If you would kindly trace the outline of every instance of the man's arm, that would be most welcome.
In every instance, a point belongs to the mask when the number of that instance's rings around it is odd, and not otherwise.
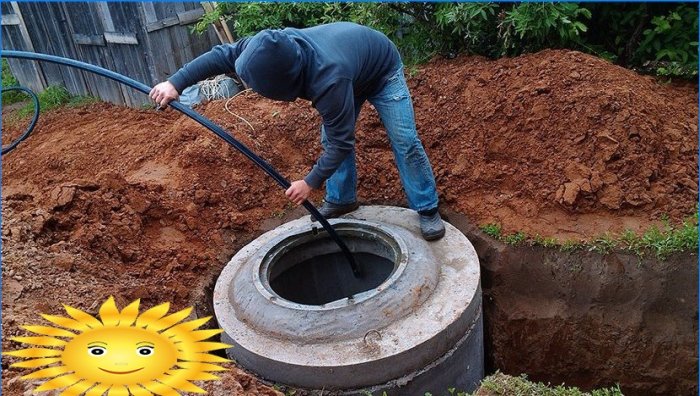
[[[314,104],[322,117],[326,136],[328,142],[323,153],[311,171],[303,180],[314,189],[320,188],[321,184],[335,172],[340,165],[353,150],[355,142],[355,107],[353,89],[351,80],[343,78],[337,81],[325,92],[318,98]]]
[[[166,106],[172,100],[177,99],[180,93],[186,88],[206,78],[226,73],[235,72],[235,61],[246,46],[249,39],[245,38],[233,44],[227,44],[215,46],[208,52],[196,58],[192,61],[186,64],[169,78],[168,80],[157,85],[153,88],[149,95],[156,103],[162,107]]]

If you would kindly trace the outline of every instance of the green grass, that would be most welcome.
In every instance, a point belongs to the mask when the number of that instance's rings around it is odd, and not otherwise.
[[[507,235],[503,237],[503,241],[507,244],[512,245],[516,245],[526,240],[528,236],[524,233],[519,231],[513,234]]]
[[[489,223],[491,224],[487,224],[480,226],[480,228],[483,232],[491,237],[500,240],[502,237],[502,233],[501,235],[502,230],[501,226],[498,224]]]
[[[38,98],[41,112],[48,111],[64,105],[75,107],[97,102],[98,98],[87,96],[73,96],[62,86],[56,85],[52,85],[42,92],[38,94]],[[2,105],[8,105],[14,103],[27,101],[28,103],[17,111],[18,117],[24,117],[33,114],[34,107],[30,97],[26,93],[15,91],[2,93]],[[10,71],[9,65],[6,59],[2,59],[2,87],[18,86],[19,82]]]
[[[422,396],[624,396],[618,385],[608,388],[603,388],[585,392],[575,387],[567,387],[563,385],[553,386],[550,384],[537,383],[529,381],[524,373],[518,377],[509,376],[498,371],[497,372],[485,378],[481,381],[480,388],[473,393],[469,393],[453,388],[449,388],[444,392],[436,393],[426,392]],[[366,390],[361,393],[365,396],[387,396],[386,392],[378,393],[373,393]],[[284,396],[294,396],[297,391],[287,389]],[[282,387],[275,385],[274,388],[279,391],[283,391]]]
[[[100,99],[96,97],[92,96],[87,96],[79,95],[77,96],[72,96],[66,105],[69,107],[78,107],[94,103],[100,102]]]
[[[641,258],[651,252],[657,259],[664,260],[674,253],[687,252],[696,252],[698,248],[698,212],[697,207],[695,213],[680,224],[671,224],[667,217],[662,219],[663,226],[653,226],[640,235],[629,229],[619,234],[606,233],[589,241],[582,241],[570,240],[560,241],[553,238],[545,238],[539,235],[531,237],[520,231],[512,234],[504,234],[500,224],[491,223],[479,226],[483,232],[493,238],[510,245],[527,244],[533,246],[541,246],[549,248],[557,248],[562,251],[567,252],[579,250],[586,250],[603,254],[607,254],[616,249],[632,252]]]
[[[567,387],[563,385],[553,386],[549,384],[537,383],[528,381],[526,376],[513,377],[498,372],[482,380],[481,389],[476,394],[487,396],[622,396],[623,394],[618,386],[607,388],[594,390],[590,392],[584,392],[575,387]]]
[[[2,59],[2,71],[1,78],[2,88],[6,87],[15,86],[19,85],[18,81],[11,72],[9,68],[9,65],[6,59]],[[11,91],[2,93],[2,104],[7,105],[27,100],[28,96],[26,94],[16,91]]]
[[[436,394],[427,392],[422,396],[624,396],[618,385],[612,387],[593,390],[589,392],[585,392],[575,387],[567,387],[563,385],[553,386],[549,384],[530,382],[524,374],[519,377],[514,377],[497,372],[482,380],[480,388],[472,394],[453,388],[448,388],[447,392]],[[380,396],[380,394],[373,394],[365,390],[364,395],[369,396]],[[384,391],[381,396],[386,396]]]
[[[618,246],[617,239],[611,234],[606,232],[606,233],[599,237],[595,238],[587,244],[589,251],[593,251],[602,254],[607,254],[611,252],[614,248]]]
[[[679,227],[675,227],[666,222],[663,228],[653,227],[643,234],[638,240],[630,243],[628,238],[628,248],[636,251],[646,249],[650,250],[655,253],[657,257],[664,259],[674,253],[692,250],[697,251],[698,247],[698,215],[696,211],[693,217],[685,220]]]
[[[564,252],[570,252],[578,250],[581,250],[586,246],[584,242],[573,240],[565,240],[559,245],[559,249]]]
[[[38,98],[40,106],[40,110],[42,113],[62,106],[77,107],[100,101],[99,99],[91,96],[73,96],[62,86],[56,85],[52,85],[42,92],[38,94]],[[21,117],[27,116],[33,114],[34,110],[33,102],[29,102],[27,105],[18,110],[18,115]]]
[[[556,238],[548,237],[547,238],[543,237],[538,234],[536,234],[533,238],[533,244],[545,247],[555,247],[559,244]]]
[[[52,85],[42,92],[38,94],[38,98],[40,106],[40,110],[44,112],[68,103],[70,101],[71,97],[70,93],[62,86]],[[34,104],[31,102],[19,110],[18,114],[23,117],[32,114],[34,111]]]

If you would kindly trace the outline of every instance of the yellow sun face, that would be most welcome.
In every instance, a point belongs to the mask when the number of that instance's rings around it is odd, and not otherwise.
[[[64,365],[74,370],[75,374],[86,380],[97,382],[109,382],[115,384],[125,385],[139,383],[144,383],[165,373],[177,363],[177,349],[171,341],[159,334],[138,328],[106,328],[93,330],[79,335],[67,343],[62,356]]]
[[[228,361],[207,352],[230,347],[219,342],[204,342],[208,338],[220,334],[222,330],[195,330],[211,319],[207,317],[181,323],[192,312],[190,308],[168,315],[169,304],[165,303],[152,308],[138,315],[138,299],[119,312],[112,296],[99,309],[100,320],[71,306],[64,306],[69,317],[42,315],[45,319],[63,328],[44,326],[24,326],[25,329],[40,336],[17,337],[12,340],[40,347],[8,352],[7,355],[31,359],[11,365],[20,368],[40,369],[22,377],[24,379],[48,378],[35,392],[59,389],[64,389],[62,395],[79,395],[87,392],[91,395],[145,395],[149,394],[178,395],[178,390],[199,393],[206,392],[189,381],[218,379],[212,372],[226,370],[215,364]]]

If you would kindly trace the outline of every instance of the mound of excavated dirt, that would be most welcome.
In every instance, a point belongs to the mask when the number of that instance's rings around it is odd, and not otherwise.
[[[435,62],[416,77],[413,83],[422,135],[428,145],[448,203],[481,220],[479,213],[490,213],[508,227],[517,224],[523,229],[558,236],[584,236],[637,223],[630,216],[647,221],[666,214],[677,220],[691,211],[697,198],[697,86],[669,87],[589,55],[566,51],[544,51],[536,54],[490,62],[475,57]]]
[[[17,347],[7,338],[21,333],[19,324],[39,322],[38,312],[59,314],[64,303],[93,312],[106,297],[114,294],[120,307],[138,297],[146,307],[168,300],[177,308],[205,302],[204,291],[233,252],[258,235],[268,222],[290,208],[280,188],[250,162],[204,128],[173,111],[136,110],[102,103],[84,107],[61,109],[42,116],[32,136],[2,160],[3,237],[3,350]],[[475,223],[502,223],[506,232],[521,230],[529,234],[565,238],[591,238],[607,231],[642,230],[666,214],[675,222],[693,212],[697,198],[697,86],[667,86],[591,56],[569,51],[547,51],[495,62],[473,56],[434,61],[409,78],[419,131],[436,173],[443,204],[464,214]],[[251,123],[255,131],[224,109],[224,101],[212,102],[198,110],[228,130],[292,180],[303,177],[320,154],[319,117],[307,102],[282,103],[265,100],[252,93],[235,98],[228,107]],[[376,113],[367,104],[357,128],[360,197],[366,203],[403,205],[404,199],[388,142]],[[3,357],[3,389],[12,395],[24,392],[24,383],[12,382],[20,373]],[[249,384],[242,392],[252,392],[256,385],[237,371],[225,383]],[[3,133],[16,137],[24,124],[5,125]],[[315,192],[314,199],[319,203],[323,192]]]

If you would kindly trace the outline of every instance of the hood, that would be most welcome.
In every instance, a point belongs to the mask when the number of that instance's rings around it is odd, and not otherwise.
[[[295,41],[282,31],[278,30],[264,30],[252,37],[235,62],[236,73],[246,84],[256,92],[268,98],[277,100],[292,101],[301,95],[303,86],[302,81],[302,72],[304,65],[304,61],[301,48]]]

